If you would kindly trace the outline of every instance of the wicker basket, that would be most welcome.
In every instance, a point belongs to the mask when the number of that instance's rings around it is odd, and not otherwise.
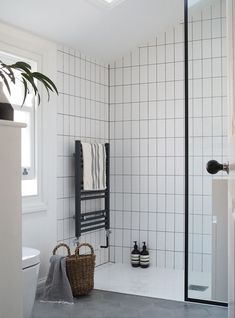
[[[95,258],[94,249],[90,244],[86,243],[80,244],[76,249],[74,255],[71,255],[70,249],[67,245],[62,243],[56,246],[53,251],[53,255],[55,255],[58,248],[63,247],[67,249],[68,254],[66,258],[66,270],[73,294],[74,297],[82,296],[83,295],[87,295],[94,287],[94,278]],[[90,254],[86,254],[80,255],[79,251],[82,246],[90,248],[91,252]]]

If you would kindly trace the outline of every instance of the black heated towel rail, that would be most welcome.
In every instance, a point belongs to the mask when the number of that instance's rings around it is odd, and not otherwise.
[[[101,248],[107,248],[109,244],[110,215],[110,148],[108,143],[105,144],[106,154],[106,189],[102,190],[83,190],[83,160],[82,145],[80,140],[76,140],[75,143],[75,234],[78,241],[81,235],[81,234],[93,231],[104,228],[106,231],[106,245]],[[95,211],[87,212],[82,212],[82,206],[81,202],[85,200],[94,200],[96,199],[104,199],[104,209]]]

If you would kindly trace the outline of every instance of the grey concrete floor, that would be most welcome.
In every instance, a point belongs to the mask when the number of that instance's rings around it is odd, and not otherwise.
[[[95,290],[88,296],[75,299],[75,305],[67,305],[44,303],[40,303],[40,294],[36,301],[34,307],[32,318],[112,318],[187,318],[227,318],[227,309],[220,307],[172,301],[122,294]]]

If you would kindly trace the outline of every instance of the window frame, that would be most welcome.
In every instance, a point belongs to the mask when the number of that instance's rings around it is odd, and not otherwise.
[[[40,89],[40,84],[38,88],[41,96],[41,103],[39,107],[35,107],[35,131],[35,137],[37,141],[37,145],[35,153],[35,162],[37,169],[37,178],[38,188],[37,195],[22,197],[22,213],[42,212],[48,210],[48,204],[51,205],[53,200],[55,201],[56,197],[56,118],[56,97],[52,94],[49,104],[47,100],[46,93]],[[56,44],[33,35],[0,23],[0,50],[10,54],[23,57],[36,62],[38,71],[44,73],[54,81],[56,80],[57,60],[57,49]]]
[[[37,172],[36,157],[37,149],[36,128],[36,124],[37,120],[36,115],[35,109],[36,111],[35,99],[34,97],[34,101],[32,107],[16,105],[17,104],[12,104],[14,110],[18,111],[22,111],[30,114],[31,123],[30,128],[30,140],[31,138],[30,145],[31,146],[30,153],[31,164],[29,167],[21,165],[22,175],[22,180],[32,180],[36,178],[37,180],[37,175],[36,170]],[[25,196],[23,195],[21,196],[23,197]],[[26,196],[30,196],[28,195],[24,195]]]

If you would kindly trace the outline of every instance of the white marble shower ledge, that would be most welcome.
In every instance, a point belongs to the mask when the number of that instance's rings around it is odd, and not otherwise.
[[[132,268],[129,264],[109,263],[104,265],[103,265],[96,268],[95,277],[95,289],[104,290],[135,295],[158,298],[171,300],[184,301],[184,271],[182,270],[161,269],[152,267],[146,269],[136,268]]]

